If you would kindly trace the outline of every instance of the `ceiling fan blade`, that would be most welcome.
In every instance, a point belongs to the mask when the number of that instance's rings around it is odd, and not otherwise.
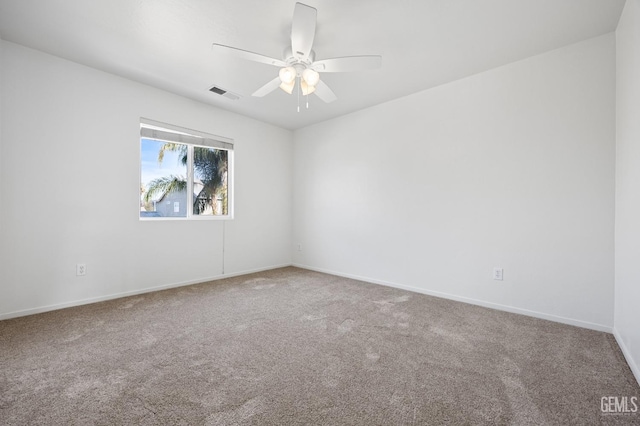
[[[279,67],[287,66],[285,62],[281,60],[269,57],[256,53],[220,44],[214,43],[212,46],[212,50],[226,53],[231,54],[239,58],[251,61],[262,63]]]
[[[257,97],[262,97],[272,92],[278,88],[280,87],[281,81],[279,77],[276,77],[276,78],[267,83],[252,94],[252,96]]]
[[[319,72],[347,72],[368,70],[379,69],[382,65],[382,57],[378,55],[365,55],[363,56],[353,56],[334,58],[317,61],[313,63],[312,68]]]
[[[315,35],[317,15],[317,10],[314,8],[299,2],[295,4],[291,33],[292,52],[295,57],[304,60],[308,60],[312,48]]]
[[[334,92],[330,89],[328,85],[321,80],[315,85],[315,94],[322,100],[326,103],[330,103],[338,99]]]

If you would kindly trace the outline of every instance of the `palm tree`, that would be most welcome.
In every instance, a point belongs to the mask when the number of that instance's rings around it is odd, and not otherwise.
[[[202,214],[210,206],[216,215],[227,214],[228,210],[227,182],[228,162],[228,151],[203,147],[194,147],[194,177],[202,183],[203,187],[193,200],[193,208],[194,214]],[[149,187],[144,198],[147,203],[158,193],[164,194],[187,189],[187,182],[183,176],[169,176],[155,179],[149,183]],[[165,152],[169,151],[178,152],[180,161],[183,165],[187,165],[188,157],[188,150],[187,145],[178,143],[166,142],[161,147],[158,153],[158,163],[163,161]],[[217,205],[218,198],[222,198],[222,205],[220,210]]]
[[[157,178],[149,182],[149,186],[144,196],[145,205],[150,204],[155,195],[160,193],[164,195],[168,193],[181,191],[187,189],[187,183],[185,178],[181,176],[170,175],[170,176]]]
[[[201,181],[204,186],[194,201],[194,212],[201,214],[206,208],[207,202],[203,203],[198,202],[198,200],[211,200],[210,202],[215,214],[227,214],[228,210],[227,205],[227,183],[228,161],[228,152],[224,150],[200,147],[194,147],[194,171],[195,177]],[[222,207],[218,209],[217,200],[222,198]]]

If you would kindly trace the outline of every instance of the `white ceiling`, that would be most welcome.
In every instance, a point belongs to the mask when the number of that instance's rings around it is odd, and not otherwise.
[[[302,0],[319,11],[314,49],[317,59],[353,55],[380,54],[383,58],[383,69],[358,73],[322,74],[322,78],[338,96],[337,102],[325,104],[314,95],[309,98],[310,108],[297,112],[297,98],[278,90],[263,98],[252,97],[251,93],[276,76],[279,69],[268,65],[250,62],[212,51],[212,43],[224,44],[278,58],[287,45],[295,0],[0,0],[0,38],[20,44],[289,129],[299,128],[413,93],[582,40],[614,31],[624,5],[622,0]],[[213,84],[241,95],[241,99],[233,101],[207,91]]]

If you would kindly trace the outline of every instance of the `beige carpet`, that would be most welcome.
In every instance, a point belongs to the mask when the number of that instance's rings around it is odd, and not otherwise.
[[[299,424],[312,425],[409,425],[413,424],[530,425],[640,424],[640,414],[606,415],[601,413],[602,396],[640,397],[640,391],[612,335],[294,268],[283,269],[4,321],[0,322],[0,425],[94,425],[164,424],[171,425]]]

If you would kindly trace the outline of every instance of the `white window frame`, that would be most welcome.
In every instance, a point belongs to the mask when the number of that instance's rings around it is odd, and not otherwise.
[[[141,144],[143,138],[160,141],[180,143],[187,145],[187,211],[185,217],[141,217],[139,212],[139,221],[162,221],[167,220],[171,221],[198,220],[233,220],[234,216],[234,154],[234,143],[233,139],[228,138],[161,122],[141,117],[139,143]],[[193,155],[194,147],[221,149],[226,150],[228,154],[227,177],[227,215],[193,215],[193,180],[194,166]],[[142,157],[139,162],[140,168],[138,176],[140,180],[142,173]]]

